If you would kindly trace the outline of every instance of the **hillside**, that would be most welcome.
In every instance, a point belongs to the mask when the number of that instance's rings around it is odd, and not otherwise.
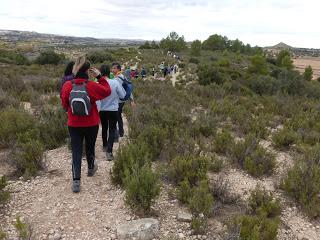
[[[98,48],[90,49],[85,53],[95,67],[117,61],[139,70],[144,66],[147,71],[147,78],[133,78],[135,104],[125,104],[125,137],[115,144],[115,161],[108,162],[102,148],[101,135],[99,131],[96,149],[96,159],[100,167],[92,179],[85,176],[87,168],[83,160],[82,190],[78,195],[71,192],[71,153],[66,124],[66,115],[60,104],[58,84],[65,67],[59,55],[53,52],[42,53],[41,58],[34,61],[20,61],[20,50],[16,49],[9,54],[5,51],[0,52],[0,59],[6,66],[0,66],[1,79],[0,84],[0,177],[0,206],[0,238],[8,239],[95,240],[113,239],[166,240],[240,240],[254,239],[265,240],[318,240],[320,233],[320,160],[320,134],[319,115],[320,82],[306,80],[294,67],[288,52],[274,59],[265,57],[261,49],[249,46],[237,41],[237,47],[221,36],[213,35],[204,43],[194,43],[192,49],[183,47],[178,37],[164,42],[170,48],[176,47],[180,50],[169,52],[157,45],[152,49],[112,49]],[[176,65],[178,71],[164,72],[160,69],[164,62],[166,67]],[[155,75],[150,75],[154,67]]]

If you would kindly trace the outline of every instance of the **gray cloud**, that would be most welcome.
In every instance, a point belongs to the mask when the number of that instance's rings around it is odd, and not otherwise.
[[[320,47],[320,37],[318,31],[318,11],[320,4],[318,0],[285,0],[281,1],[275,0],[223,0],[197,0],[151,0],[147,1],[139,0],[134,1],[126,0],[113,1],[109,0],[57,0],[53,1],[29,0],[24,1],[18,0],[2,0],[0,11],[0,29],[16,29],[81,36],[130,38],[149,39],[160,39],[173,30],[185,36],[187,40],[199,39],[203,40],[212,34],[217,33],[225,35],[232,39],[237,38],[254,45],[271,45],[281,41],[285,41],[296,46]]]

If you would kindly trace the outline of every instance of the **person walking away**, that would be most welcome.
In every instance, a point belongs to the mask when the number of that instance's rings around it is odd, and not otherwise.
[[[165,66],[163,70],[164,78],[166,78],[168,71],[167,67]]]
[[[147,74],[145,67],[143,67],[141,71],[141,74],[142,78],[145,78]]]
[[[124,136],[124,131],[122,114],[123,108],[127,100],[130,100],[132,108],[133,106],[134,108],[135,104],[134,99],[132,93],[132,89],[131,87],[131,93],[129,88],[128,91],[129,89],[128,93],[126,88],[126,97],[124,97],[128,99],[120,99],[119,103],[118,114],[118,122],[117,120],[119,131],[119,136],[122,137]],[[111,68],[111,72],[114,74],[115,78],[120,84],[121,86],[125,86],[123,85],[127,83],[124,82],[127,81],[121,71],[121,67],[119,63],[113,63]]]
[[[120,82],[114,79],[109,79],[108,82],[111,88],[111,95],[104,99],[100,101],[100,113],[99,111],[102,127],[102,134],[103,148],[107,153],[107,160],[112,162],[113,158],[113,147],[115,139],[116,127],[118,119],[119,99],[123,99],[126,95],[126,92],[120,83]],[[102,76],[108,76],[110,73],[110,68],[104,64],[100,69]]]
[[[92,177],[97,170],[97,165],[95,161],[95,145],[99,127],[100,119],[96,104],[96,101],[101,100],[107,97],[111,94],[111,89],[105,77],[101,77],[99,70],[90,67],[90,63],[86,61],[85,57],[80,57],[76,62],[73,68],[74,80],[66,82],[62,89],[61,104],[68,114],[68,127],[71,140],[72,156],[72,176],[73,180],[72,185],[72,191],[76,193],[80,191],[81,170],[83,146],[83,141],[85,140],[86,155],[88,166],[88,176]],[[89,72],[94,77],[98,79],[98,84],[89,80]]]
[[[135,70],[133,69],[131,69],[130,78],[131,80],[135,78]]]
[[[61,97],[62,89],[64,84],[69,81],[73,80],[74,78],[73,71],[72,73],[73,67],[75,63],[76,62],[72,61],[68,63],[65,69],[63,78],[61,80],[59,85],[60,99]]]
[[[155,77],[155,67],[153,67],[152,70],[152,76]]]

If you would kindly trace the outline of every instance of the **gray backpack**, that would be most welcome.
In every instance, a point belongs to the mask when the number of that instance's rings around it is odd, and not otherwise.
[[[90,98],[88,94],[86,84],[87,86],[87,82],[85,82],[81,84],[77,84],[76,85],[74,81],[72,81],[72,90],[70,93],[69,100],[69,104],[71,108],[72,112],[73,115],[80,116],[89,116],[89,115],[91,111],[91,106]]]

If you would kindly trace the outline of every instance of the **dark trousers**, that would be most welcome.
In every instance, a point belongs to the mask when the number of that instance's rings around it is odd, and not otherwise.
[[[69,132],[71,140],[72,154],[72,166],[73,180],[80,180],[81,176],[82,152],[83,154],[83,142],[85,139],[86,156],[89,170],[94,168],[95,156],[95,145],[98,132],[99,128],[99,126],[94,126],[92,127],[69,127]]]
[[[107,152],[112,153],[113,149],[113,145],[115,140],[116,129],[116,125],[118,120],[118,111],[100,111],[100,116],[102,127],[102,133],[103,147],[105,147],[107,148]]]
[[[118,121],[119,135],[122,136],[124,135],[124,131],[123,122],[122,113],[125,102],[121,103],[119,103],[118,116]]]

